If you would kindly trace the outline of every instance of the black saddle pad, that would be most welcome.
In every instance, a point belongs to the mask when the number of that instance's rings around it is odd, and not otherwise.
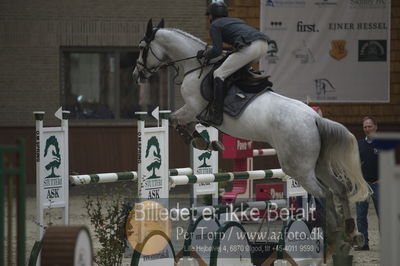
[[[233,84],[229,89],[224,99],[224,113],[225,113],[233,117],[238,117],[245,109],[256,97],[265,92],[269,90],[269,88],[265,88],[261,91],[257,93],[247,92],[245,92],[235,84]]]
[[[225,88],[226,93],[224,100],[224,113],[225,113],[233,117],[238,117],[253,100],[258,96],[266,91],[271,90],[272,84],[267,78],[261,80],[256,83],[249,84],[242,80],[232,81],[236,79],[234,76],[225,82],[229,88]],[[204,98],[210,102],[213,98],[213,70],[209,72],[202,82],[201,87],[201,93]]]

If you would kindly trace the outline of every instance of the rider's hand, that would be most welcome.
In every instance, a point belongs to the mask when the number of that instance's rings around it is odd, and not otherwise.
[[[205,55],[205,50],[199,50],[197,53],[196,58],[199,59],[203,58]]]

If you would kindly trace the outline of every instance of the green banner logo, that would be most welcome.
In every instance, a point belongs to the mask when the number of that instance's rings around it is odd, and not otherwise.
[[[55,174],[55,169],[59,168],[61,164],[61,158],[59,144],[57,139],[55,136],[51,136],[46,140],[46,144],[44,153],[44,157],[48,157],[47,156],[51,157],[50,161],[45,167],[47,171],[51,170],[51,173],[47,176],[44,178],[54,178],[59,177],[61,176],[56,173]]]
[[[198,155],[198,160],[201,161],[203,161],[203,164],[198,167],[201,168],[211,167],[211,165],[208,165],[206,161],[210,159],[212,155],[212,151],[209,151],[207,150],[199,156]],[[207,130],[203,130],[200,134],[203,138],[209,142],[210,142],[210,138],[209,134]]]
[[[149,172],[152,171],[152,175],[147,178],[150,179],[160,178],[160,176],[156,175],[155,171],[157,170],[155,169],[160,169],[162,162],[160,149],[160,145],[158,139],[154,136],[148,140],[147,145],[145,158],[150,158],[152,161],[146,168]]]

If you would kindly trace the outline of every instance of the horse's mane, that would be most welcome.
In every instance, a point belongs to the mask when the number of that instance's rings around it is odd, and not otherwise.
[[[175,32],[179,34],[184,36],[184,37],[188,39],[196,42],[202,45],[205,45],[206,43],[197,37],[194,36],[186,32],[179,29],[173,28],[164,28],[164,30]]]

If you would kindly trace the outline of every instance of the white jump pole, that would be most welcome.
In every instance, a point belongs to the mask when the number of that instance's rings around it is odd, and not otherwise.
[[[253,180],[269,178],[285,178],[286,174],[280,169],[274,169],[270,170],[261,170],[251,171],[235,172],[231,172],[211,174],[190,175],[182,176],[171,176],[170,179],[171,187],[178,185],[183,185],[200,183],[217,182],[229,181],[238,180]]]
[[[93,184],[100,183],[110,183],[124,181],[136,181],[138,177],[138,173],[135,171],[130,171],[126,172],[102,173],[96,174],[69,175],[70,184],[77,185]],[[189,175],[193,174],[193,169],[188,167],[186,168],[181,168],[169,169],[169,176],[184,175]]]

